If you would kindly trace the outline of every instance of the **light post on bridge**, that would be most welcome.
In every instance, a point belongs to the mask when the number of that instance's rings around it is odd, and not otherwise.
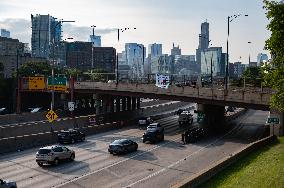
[[[226,71],[225,80],[224,78],[225,82],[225,90],[229,89],[228,88],[229,75],[229,71],[228,73],[229,70],[229,51],[228,53],[229,49],[229,28],[230,24],[229,26],[230,22],[231,22],[235,19],[241,16],[241,14],[236,14],[238,15],[228,16],[227,19],[227,56]],[[247,17],[249,15],[245,14],[247,15],[243,15]]]
[[[117,31],[118,43],[120,39],[120,31],[121,33],[131,29],[136,30],[135,26],[134,28],[118,28]],[[116,60],[116,84],[118,84],[119,80],[118,65],[118,53],[117,51]]]

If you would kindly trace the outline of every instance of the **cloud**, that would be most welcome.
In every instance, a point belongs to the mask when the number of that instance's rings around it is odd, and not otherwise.
[[[13,19],[9,18],[9,19],[0,20],[0,28],[6,29],[10,31],[11,33],[11,37],[17,39],[18,39],[22,42],[26,43],[30,43],[31,41],[31,35],[32,31],[31,26],[31,22],[30,20],[22,19]],[[70,37],[74,38],[74,40],[83,41],[88,41],[89,37],[92,33],[92,28],[90,27],[80,26],[76,26],[68,23],[64,23],[63,26],[63,39]],[[95,27],[95,34],[98,35],[105,35],[116,31],[118,29],[112,28],[100,28],[96,29]]]
[[[92,28],[90,27],[80,26],[76,26],[69,24],[63,24],[63,38],[66,38],[71,37],[75,39],[73,40],[83,41],[87,41],[92,33]],[[113,28],[103,28],[105,29],[100,28],[96,29],[95,27],[95,35],[104,35],[117,31],[117,29]]]
[[[0,28],[9,30],[11,33],[11,37],[14,38],[18,39],[22,42],[26,43],[30,43],[31,39],[31,22],[27,20],[23,19],[3,19],[5,20],[0,20]]]

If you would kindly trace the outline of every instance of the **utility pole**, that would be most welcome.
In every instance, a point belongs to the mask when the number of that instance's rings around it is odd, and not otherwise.
[[[55,41],[56,29],[59,24],[61,25],[62,23],[69,22],[76,22],[74,21],[66,21],[60,20],[55,24],[54,28],[53,39],[53,55],[52,70],[52,92],[51,90],[52,94],[51,109],[52,111],[54,108],[55,93],[54,88],[54,75],[55,59]]]

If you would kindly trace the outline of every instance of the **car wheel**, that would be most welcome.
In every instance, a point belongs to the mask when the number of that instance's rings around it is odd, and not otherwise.
[[[60,163],[59,162],[58,158],[55,158],[53,162],[53,165],[56,166]]]
[[[72,145],[73,144],[75,143],[75,139],[72,138],[71,141]]]
[[[145,140],[143,138],[142,142],[145,143]]]
[[[36,163],[41,167],[43,166],[43,163],[39,162]]]
[[[161,139],[161,141],[164,141],[164,134]]]
[[[74,161],[75,158],[75,154],[71,154],[70,159],[70,161]]]

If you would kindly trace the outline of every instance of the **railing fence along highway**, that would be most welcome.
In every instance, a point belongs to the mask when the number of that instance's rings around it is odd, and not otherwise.
[[[159,88],[154,84],[122,83],[118,83],[90,82],[84,81],[86,82],[75,82],[74,86],[75,90],[90,90],[107,91],[130,92],[134,93],[163,95],[185,97],[221,101],[244,103],[259,105],[269,106],[270,97],[273,93],[272,89],[266,88],[241,88],[233,87],[228,90],[218,87],[189,87],[191,86],[180,87],[172,85],[167,89]]]

